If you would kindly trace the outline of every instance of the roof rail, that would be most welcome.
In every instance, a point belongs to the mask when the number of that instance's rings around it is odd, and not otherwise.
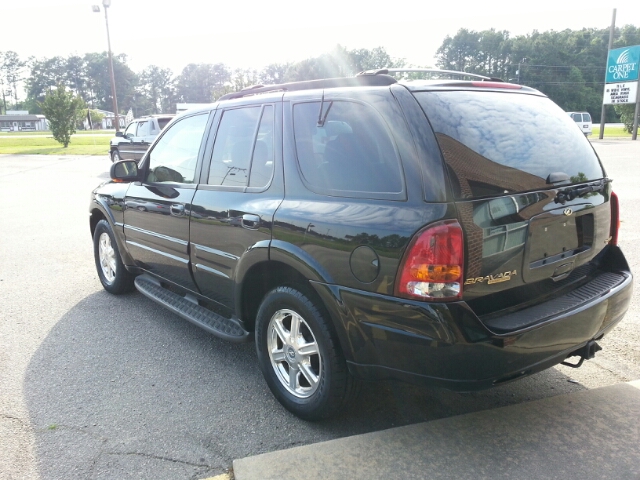
[[[502,79],[476,74],[451,70],[434,69],[424,68],[384,68],[386,69],[369,70],[358,73],[357,76],[367,76],[388,75],[394,73],[428,73],[452,75],[463,76],[478,78],[484,81],[502,82]]]
[[[234,92],[224,95],[218,99],[219,101],[240,98],[248,96],[280,91],[286,92],[291,91],[332,88],[362,86],[388,86],[397,83],[396,79],[387,75],[381,74],[379,75],[372,75],[351,77],[323,79],[288,83],[273,85],[257,85],[249,87],[237,92]]]

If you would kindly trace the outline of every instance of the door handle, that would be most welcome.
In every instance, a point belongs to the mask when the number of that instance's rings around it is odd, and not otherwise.
[[[184,215],[184,205],[180,204],[172,204],[170,207],[170,213],[175,216],[180,216]]]
[[[250,214],[243,214],[242,219],[242,225],[244,228],[253,229],[257,229],[259,226],[260,222],[260,218],[258,215]]]

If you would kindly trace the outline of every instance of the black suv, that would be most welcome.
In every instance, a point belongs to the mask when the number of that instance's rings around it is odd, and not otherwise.
[[[164,115],[152,115],[133,120],[126,128],[124,132],[117,132],[115,137],[110,141],[110,157],[114,163],[118,161],[126,159],[139,161],[148,149],[151,144],[168,123],[172,120],[173,115],[168,114]]]
[[[461,73],[458,80],[398,81],[385,70],[344,78],[256,87],[222,97],[217,103],[174,119],[140,162],[124,161],[111,166],[112,179],[92,192],[90,225],[98,274],[105,289],[115,295],[135,288],[156,302],[219,337],[240,343],[254,337],[260,366],[269,387],[282,404],[301,418],[316,419],[339,412],[355,393],[361,380],[394,379],[464,391],[486,388],[532,374],[562,362],[578,366],[601,348],[595,343],[625,316],[632,291],[632,275],[618,244],[618,200],[595,152],[569,116],[536,89]]]

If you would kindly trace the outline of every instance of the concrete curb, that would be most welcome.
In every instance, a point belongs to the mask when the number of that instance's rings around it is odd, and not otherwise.
[[[235,480],[280,479],[294,480],[350,478],[355,479],[423,478],[435,479],[466,478],[574,478],[589,479],[618,478],[640,478],[640,380],[521,404],[315,444],[234,460],[233,465]]]

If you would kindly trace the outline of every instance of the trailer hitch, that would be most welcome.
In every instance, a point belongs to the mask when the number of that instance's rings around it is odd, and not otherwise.
[[[595,340],[591,340],[584,346],[568,355],[567,358],[575,356],[579,356],[580,360],[575,364],[565,361],[561,362],[561,364],[572,368],[579,368],[582,364],[585,359],[591,359],[595,357],[595,353],[603,349],[599,346]]]

